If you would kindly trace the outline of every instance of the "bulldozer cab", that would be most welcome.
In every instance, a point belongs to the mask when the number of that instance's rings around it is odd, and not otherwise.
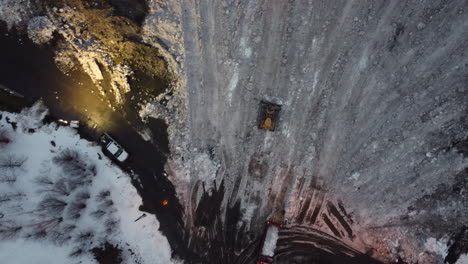
[[[281,107],[280,105],[265,101],[261,101],[260,103],[259,116],[259,129],[264,129],[272,131],[274,131],[277,125],[278,118]]]

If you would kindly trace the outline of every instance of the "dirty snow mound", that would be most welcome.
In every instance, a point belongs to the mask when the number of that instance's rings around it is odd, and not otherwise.
[[[31,19],[28,24],[28,28],[27,29],[29,38],[35,43],[38,44],[44,44],[51,40],[53,38],[53,34],[56,29],[56,28],[50,19],[49,19],[45,16],[39,16]]]

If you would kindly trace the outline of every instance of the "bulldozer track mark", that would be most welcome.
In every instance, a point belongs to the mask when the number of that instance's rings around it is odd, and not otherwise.
[[[311,217],[310,222],[311,224],[315,224],[315,223],[320,212],[322,206],[323,200],[325,196],[322,192],[318,192],[317,197],[318,197],[316,206],[315,207]]]
[[[306,214],[308,211],[311,201],[311,197],[307,197],[304,203],[304,205],[301,209],[301,211],[296,220],[298,223],[302,223],[304,219]]]
[[[330,215],[330,216],[334,216],[345,230],[347,232],[348,236],[348,237],[352,239],[353,235],[352,229],[351,228],[349,224],[348,224],[335,206],[331,201],[328,201],[327,204],[327,209]]]
[[[354,224],[354,220],[352,218],[351,214],[347,213],[347,212],[344,206],[343,207],[343,202],[340,200],[338,200],[337,205],[338,203],[338,207],[342,214],[347,220],[350,224]]]
[[[333,224],[330,219],[327,215],[328,214],[323,213],[322,215],[322,219],[323,219],[325,223],[328,227],[333,233],[335,236],[340,238],[342,237],[340,233]]]

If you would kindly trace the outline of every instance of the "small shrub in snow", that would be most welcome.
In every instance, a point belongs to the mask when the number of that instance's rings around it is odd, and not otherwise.
[[[76,162],[80,159],[78,151],[69,149],[65,149],[58,155],[53,158],[53,161],[56,163],[61,165],[64,164]]]
[[[76,258],[81,256],[85,254],[86,254],[86,250],[85,250],[81,247],[77,247],[68,255],[71,257],[72,257]]]
[[[104,190],[100,191],[96,199],[97,201],[101,201],[106,199],[106,198],[110,196],[110,191],[108,190]]]
[[[72,220],[76,220],[80,218],[81,216],[81,214],[79,213],[70,214],[72,213],[68,214],[68,218]]]
[[[67,211],[67,215],[69,219],[77,219],[81,217],[81,214],[83,210],[87,207],[86,204],[87,203],[78,202],[74,202],[68,207]]]
[[[105,224],[106,232],[108,233],[112,233],[116,231],[118,227],[119,223],[120,222],[116,219],[110,218],[106,220]]]
[[[62,230],[65,234],[69,234],[75,230],[77,228],[76,225],[72,224],[68,224],[70,225],[65,225],[62,229]]]
[[[85,231],[82,231],[77,234],[75,238],[75,241],[81,243],[85,243],[93,239],[94,235],[93,231],[89,230]]]
[[[8,170],[17,169],[21,168],[27,159],[26,157],[16,155],[12,154],[7,154],[9,155],[4,155],[0,156],[0,170]]]
[[[70,240],[72,237],[71,235],[63,232],[55,231],[50,231],[48,234],[49,239],[56,244],[60,244],[65,243],[65,242]]]
[[[106,207],[110,207],[114,205],[114,202],[110,199],[106,199],[103,203],[104,206]]]
[[[95,210],[97,211],[93,211],[90,215],[97,219],[99,219],[103,217],[106,213],[104,210]]]
[[[77,193],[75,197],[75,201],[84,202],[90,198],[90,195],[88,191],[81,191]]]
[[[34,230],[30,232],[25,234],[24,238],[29,239],[37,240],[44,239],[47,235],[47,231],[42,229],[43,230]]]
[[[97,168],[95,164],[92,164],[88,166],[88,171],[90,172],[91,176],[96,176],[97,174]]]

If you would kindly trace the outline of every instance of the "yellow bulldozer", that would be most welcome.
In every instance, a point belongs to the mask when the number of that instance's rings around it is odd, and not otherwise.
[[[259,129],[263,129],[267,130],[274,131],[277,126],[278,117],[281,110],[281,106],[280,105],[265,101],[261,101],[260,103],[259,116]]]

